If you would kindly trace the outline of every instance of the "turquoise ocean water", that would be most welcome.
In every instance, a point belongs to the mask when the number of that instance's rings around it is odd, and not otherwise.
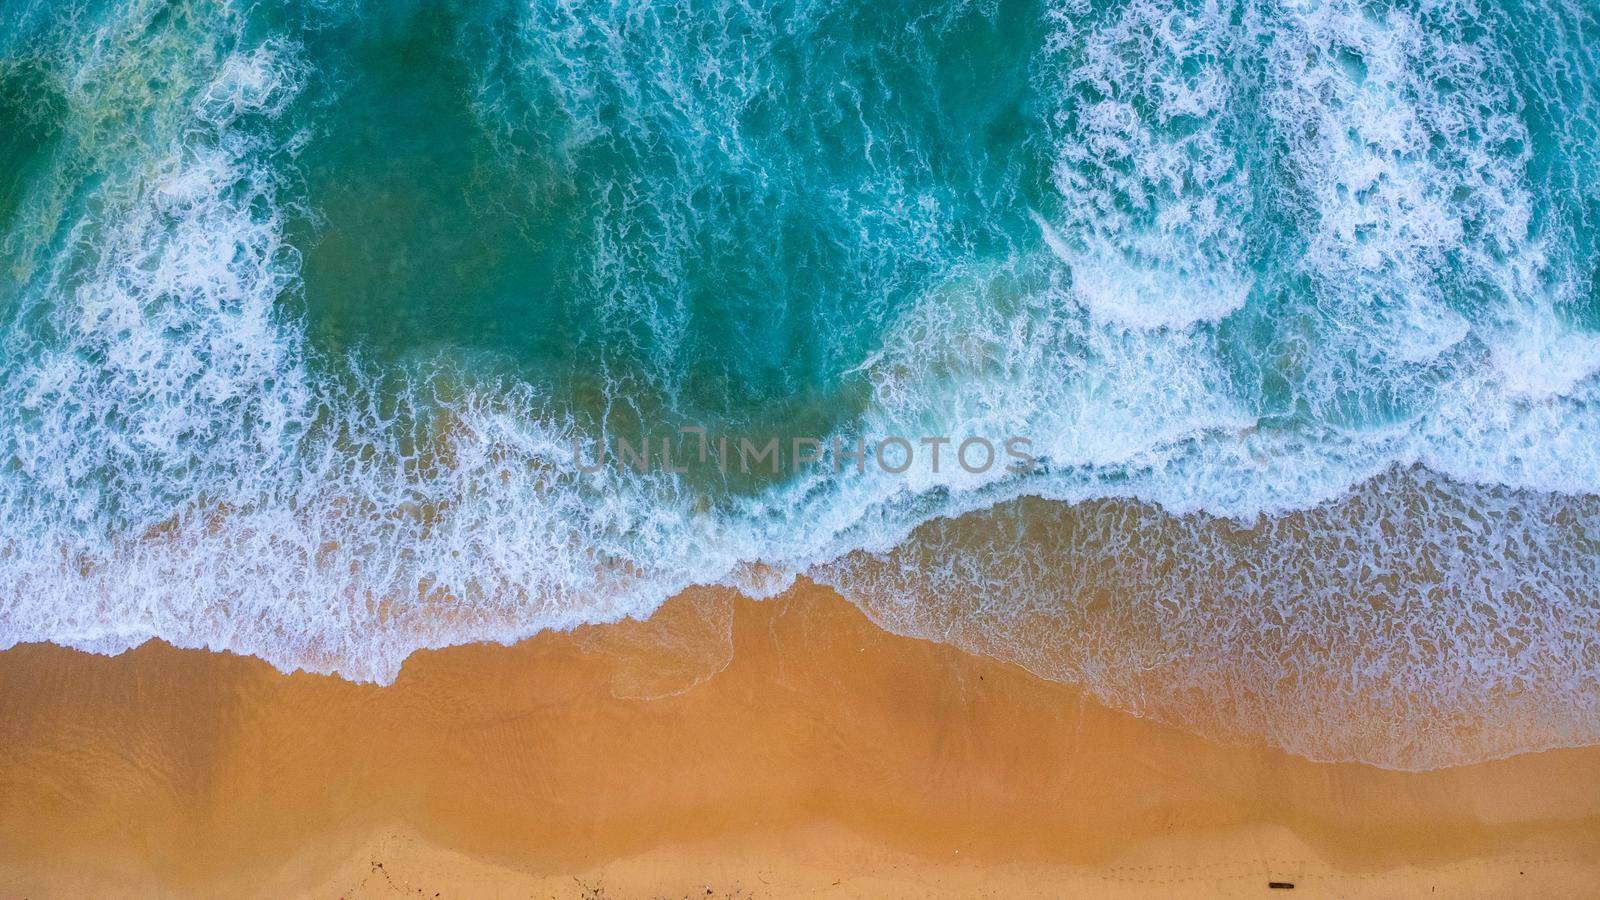
[[[887,628],[1011,660],[1130,709],[1225,739],[1267,740],[1306,756],[1418,768],[1600,740],[1600,18],[1587,0],[888,0],[884,2],[52,2],[0,0],[0,646],[43,640],[112,653],[157,637],[357,679],[391,680],[410,651],[643,615],[694,583],[771,595],[802,575],[834,587]],[[573,443],[679,436],[685,425],[734,436],[1027,438],[1034,469],[859,471],[822,464],[780,473],[576,468]]]

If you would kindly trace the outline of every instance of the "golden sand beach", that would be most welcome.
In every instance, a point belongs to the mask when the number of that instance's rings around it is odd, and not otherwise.
[[[1049,683],[1007,664],[883,632],[833,592],[806,584],[765,603],[705,590],[676,598],[651,620],[541,635],[513,646],[469,646],[413,655],[396,684],[382,687],[305,674],[283,675],[257,660],[151,644],[113,659],[37,644],[0,654],[0,896],[545,897],[1588,896],[1600,891],[1600,748],[1560,750],[1417,774],[1302,760],[1267,747],[1226,747],[1101,706],[1071,686]]]

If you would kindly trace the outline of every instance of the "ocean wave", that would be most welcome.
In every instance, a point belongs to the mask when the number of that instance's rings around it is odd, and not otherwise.
[[[888,628],[1016,661],[1045,677],[1085,684],[1105,701],[1227,740],[1265,738],[1302,755],[1412,769],[1596,740],[1600,655],[1596,641],[1600,404],[1594,262],[1593,55],[1573,33],[1595,25],[1580,6],[1531,19],[1512,4],[1130,3],[1032,8],[963,4],[903,21],[894,41],[866,11],[833,6],[643,5],[626,15],[541,3],[444,27],[447,63],[466,66],[459,98],[490,151],[464,168],[497,167],[530,215],[570,216],[560,302],[594,394],[485,365],[469,346],[388,359],[357,337],[348,353],[319,344],[307,254],[322,219],[313,155],[360,78],[324,71],[328,8],[308,7],[321,32],[222,7],[135,5],[57,21],[37,6],[16,15],[0,74],[44,110],[5,237],[4,365],[0,372],[0,646],[39,640],[113,653],[150,639],[256,655],[278,666],[388,682],[414,650],[645,616],[686,586],[715,583],[770,597],[803,575],[832,585]],[[1029,437],[1037,470],[836,472],[831,463],[738,490],[620,467],[578,472],[571,446],[658,410],[664,428],[712,408],[732,422],[781,418],[794,393],[820,396],[822,439],[908,435]],[[1011,48],[1027,96],[1007,98],[1003,125],[1034,127],[1000,169],[928,143],[964,131],[991,103],[949,104],[979,79],[954,53],[977,35]],[[942,88],[939,101],[871,87],[889,74]],[[1029,14],[1037,47],[1002,29],[1002,14]],[[805,339],[796,361],[770,358],[791,332]],[[788,251],[823,274],[769,265]]]
[[[1101,500],[1068,505],[1036,500],[1010,502],[964,518],[929,522],[893,549],[853,553],[811,573],[852,599],[883,627],[1013,662],[1044,678],[1079,684],[1108,704],[1233,744],[1266,740],[1310,760],[1357,760],[1395,769],[1425,769],[1549,748],[1595,743],[1600,647],[1593,624],[1599,612],[1596,499],[1459,484],[1418,469],[1396,469],[1322,505],[1246,525],[1204,514],[1177,517],[1146,503]]]

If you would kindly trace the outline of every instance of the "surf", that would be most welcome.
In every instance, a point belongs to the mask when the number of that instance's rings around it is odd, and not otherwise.
[[[1573,4],[1540,16],[1508,3],[1073,3],[677,4],[590,11],[556,3],[383,8],[334,4],[98,6],[70,18],[41,3],[7,5],[0,34],[0,113],[20,137],[0,148],[17,177],[0,185],[4,367],[0,367],[0,645],[41,640],[115,653],[150,639],[254,655],[276,665],[386,683],[413,651],[641,617],[693,584],[771,596],[802,577],[828,583],[891,630],[975,649],[1219,739],[1266,739],[1309,757],[1423,768],[1593,740],[1600,651],[1581,626],[1596,604],[1597,316],[1593,13]],[[575,466],[571,449],[683,430],[816,438],[819,465],[767,474]],[[856,471],[828,451],[886,434],[1028,441],[1037,466]]]

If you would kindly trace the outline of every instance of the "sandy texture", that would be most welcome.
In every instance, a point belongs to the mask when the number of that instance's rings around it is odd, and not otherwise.
[[[707,591],[677,599],[651,621],[541,636],[512,647],[474,646],[414,655],[396,685],[382,688],[303,674],[285,676],[254,660],[150,645],[113,659],[33,645],[0,654],[0,896],[178,893],[339,896],[1032,896],[1269,895],[1269,881],[1294,882],[1293,896],[1550,896],[1600,893],[1600,748],[1558,751],[1421,774],[1311,763],[1265,748],[1225,747],[1099,706],[1076,690],[943,646],[886,635],[831,592],[807,585],[765,604]]]

